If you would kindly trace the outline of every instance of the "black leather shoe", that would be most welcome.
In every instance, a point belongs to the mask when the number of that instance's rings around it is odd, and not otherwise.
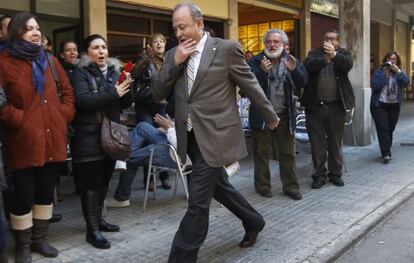
[[[245,234],[245,235],[239,244],[240,247],[242,248],[246,248],[251,247],[256,243],[257,237],[259,233],[260,232],[252,231],[247,231]]]
[[[257,192],[259,193],[259,194],[264,197],[269,198],[273,197],[273,195],[271,191],[269,190],[261,190]]]
[[[286,192],[288,191],[284,192],[284,194],[294,200],[301,200],[303,197],[301,193],[302,192]]]
[[[162,180],[161,183],[162,188],[167,190],[170,189],[171,189],[171,184],[167,178],[166,180]]]
[[[392,156],[387,155],[383,157],[383,162],[384,164],[388,164],[392,158],[390,157]]]
[[[93,246],[100,249],[109,249],[111,245],[110,244],[105,237],[103,237],[100,231],[88,231],[86,235],[86,241],[92,245]]]
[[[313,183],[312,181],[311,188],[314,189],[318,189],[322,187],[322,186],[326,184],[326,176],[327,175],[323,176],[312,175]]]
[[[120,227],[118,225],[110,224],[103,219],[100,219],[99,226],[99,230],[105,232],[118,232],[120,231]]]
[[[63,217],[61,214],[53,213],[51,218],[49,219],[49,223],[55,223],[61,221]]]
[[[329,181],[333,184],[337,186],[341,186],[340,187],[344,186],[344,182],[342,178],[338,176],[330,176],[329,179]]]

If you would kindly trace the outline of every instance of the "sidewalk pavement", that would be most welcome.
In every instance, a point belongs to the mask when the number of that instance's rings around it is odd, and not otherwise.
[[[241,222],[227,210],[214,200],[211,207],[209,233],[199,253],[199,262],[203,263],[290,262],[333,262],[391,212],[414,194],[413,147],[400,145],[401,142],[414,142],[414,119],[411,115],[414,111],[414,103],[406,103],[394,136],[393,159],[388,165],[382,164],[377,140],[371,145],[363,147],[355,147],[345,146],[344,152],[347,170],[344,174],[345,187],[337,187],[329,183],[317,191],[310,188],[312,171],[309,145],[297,145],[299,153],[297,157],[298,175],[304,196],[302,201],[294,201],[283,195],[280,182],[277,162],[271,161],[273,198],[264,198],[255,193],[253,182],[253,163],[251,156],[241,162],[242,169],[230,179],[234,185],[265,218],[267,224],[254,247],[242,250],[237,246],[244,234]],[[146,212],[142,212],[143,196],[142,175],[134,181],[134,193],[131,199],[131,207],[119,209],[108,209],[106,220],[120,225],[121,233],[104,233],[113,246],[108,250],[97,250],[85,242],[85,225],[81,213],[79,197],[73,194],[66,194],[64,201],[58,204],[56,210],[64,215],[63,221],[51,225],[49,240],[60,252],[59,257],[55,259],[47,259],[35,254],[33,258],[34,262],[134,262],[145,263],[166,262],[174,235],[186,208],[186,202],[181,188],[176,199],[171,199],[173,191],[157,190],[157,200],[149,200]],[[112,196],[117,180],[115,175],[108,198]],[[72,185],[67,182],[63,192],[73,192]],[[9,252],[12,256],[13,239],[9,238]]]

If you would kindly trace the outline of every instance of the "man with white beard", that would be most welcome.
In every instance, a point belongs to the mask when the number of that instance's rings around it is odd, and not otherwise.
[[[285,51],[285,46],[289,41],[285,32],[277,29],[271,29],[264,34],[264,41],[265,49],[250,60],[249,64],[253,72],[256,76],[263,90],[280,119],[279,126],[273,130],[268,129],[265,125],[263,120],[253,105],[249,109],[249,121],[252,128],[254,163],[254,181],[256,191],[261,195],[268,198],[272,197],[269,166],[269,157],[271,148],[278,151],[280,172],[280,176],[283,186],[283,193],[294,200],[301,200],[302,196],[298,182],[296,169],[294,143],[294,134],[296,127],[295,115],[296,111],[295,106],[295,95],[299,94],[301,88],[305,86],[308,80],[308,76],[305,68],[297,59]]]

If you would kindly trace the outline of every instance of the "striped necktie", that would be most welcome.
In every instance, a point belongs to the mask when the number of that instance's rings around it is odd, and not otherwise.
[[[197,50],[196,52],[192,54],[189,58],[187,66],[187,87],[188,95],[190,95],[193,85],[195,78],[195,62],[194,57],[197,53]],[[187,119],[187,130],[189,133],[192,129],[192,123],[190,114],[188,114]]]

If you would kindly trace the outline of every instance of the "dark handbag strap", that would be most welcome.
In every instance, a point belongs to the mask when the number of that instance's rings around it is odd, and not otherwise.
[[[56,69],[56,66],[53,60],[52,55],[48,52],[46,50],[46,56],[50,66],[54,80],[56,84],[57,92],[57,96],[58,94],[59,99],[62,99],[62,92],[60,80]]]
[[[98,86],[95,78],[86,70],[85,69],[86,73],[87,73],[89,86],[90,88],[93,93],[97,93],[98,91]],[[99,123],[102,123],[105,116],[104,112],[102,110],[98,110],[100,111],[97,111],[97,118]]]

